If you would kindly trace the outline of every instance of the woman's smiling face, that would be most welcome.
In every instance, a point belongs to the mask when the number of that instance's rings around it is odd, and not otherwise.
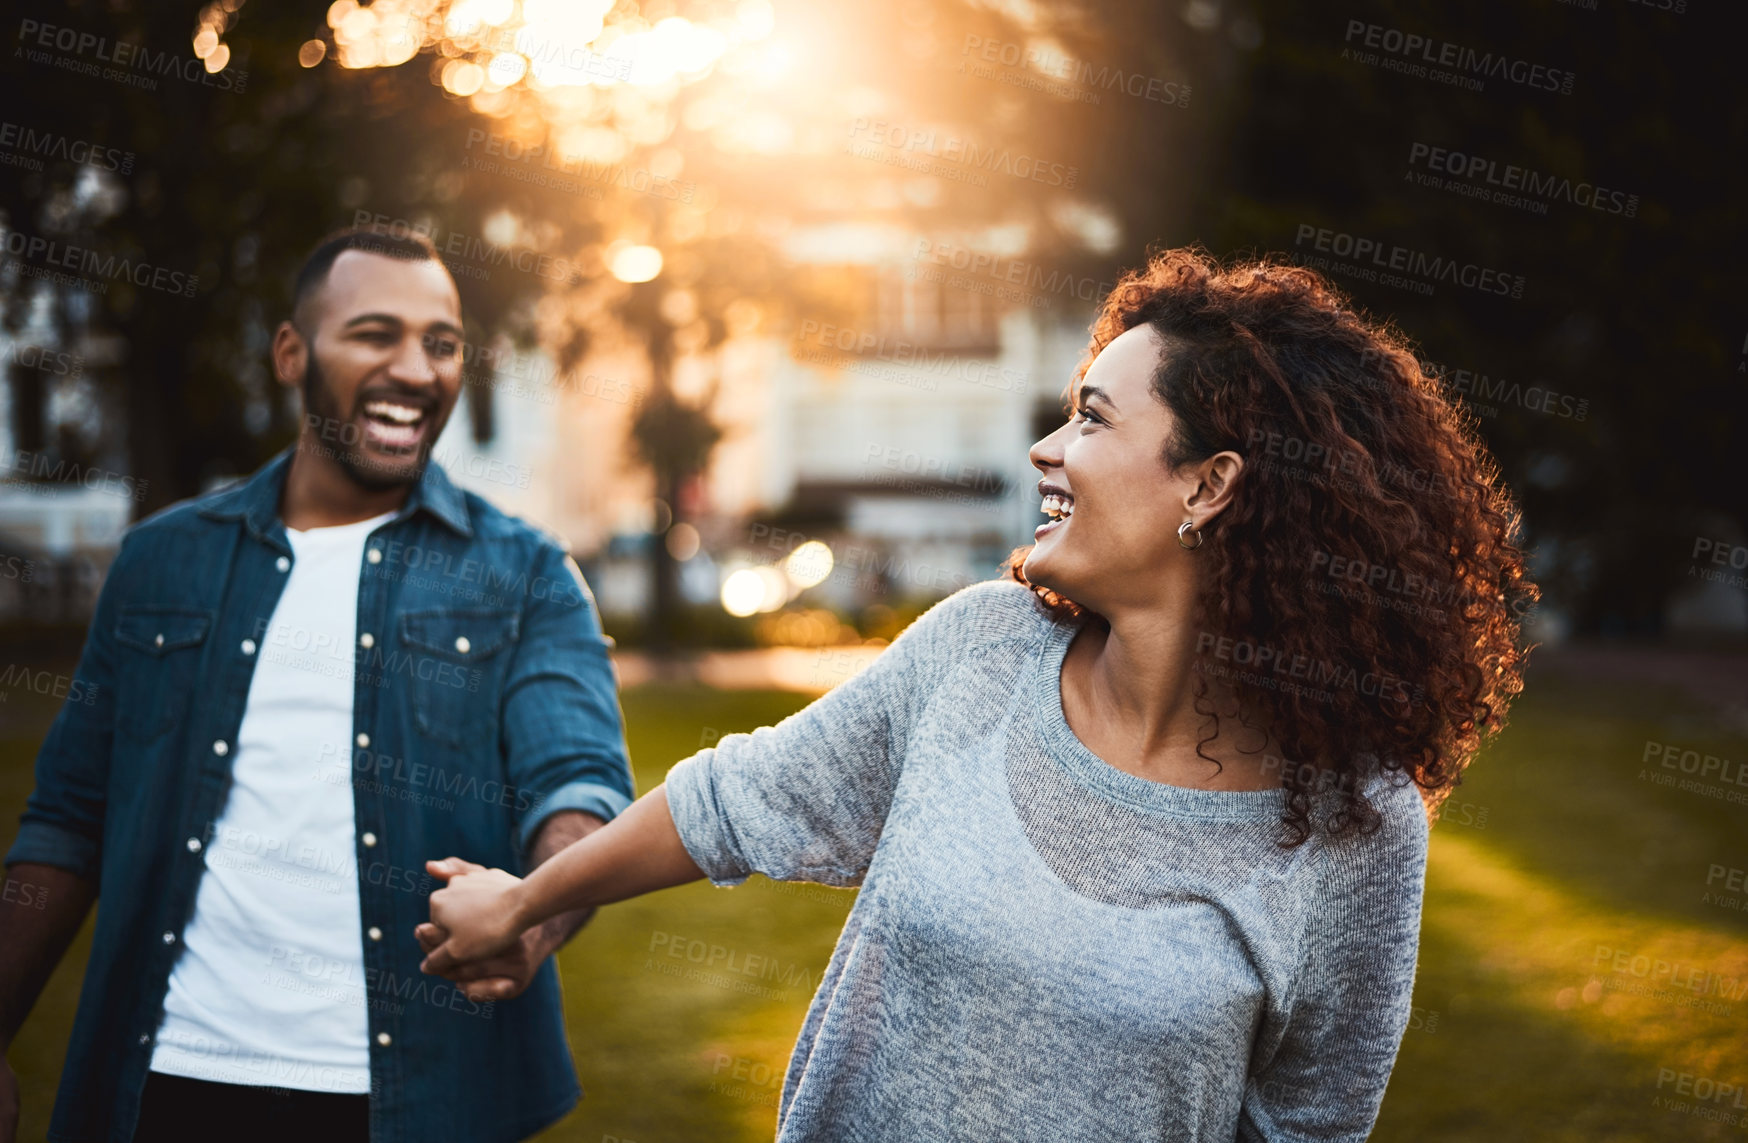
[[[1101,350],[1073,392],[1074,413],[1067,423],[1031,447],[1030,460],[1044,475],[1039,485],[1042,511],[1053,518],[1035,531],[1036,544],[1022,565],[1026,579],[1101,613],[1115,605],[1156,601],[1173,561],[1186,555],[1178,545],[1177,530],[1185,520],[1201,520],[1191,504],[1202,484],[1201,465],[1187,465],[1173,474],[1164,457],[1174,418],[1151,388],[1166,344],[1152,327],[1142,324],[1119,335]]]

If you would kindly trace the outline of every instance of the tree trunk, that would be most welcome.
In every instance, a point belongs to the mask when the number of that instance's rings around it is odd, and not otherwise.
[[[46,424],[46,386],[43,372],[12,362],[0,367],[5,370],[3,375],[11,394],[11,431],[14,453],[23,452],[37,453],[43,450],[47,441]]]

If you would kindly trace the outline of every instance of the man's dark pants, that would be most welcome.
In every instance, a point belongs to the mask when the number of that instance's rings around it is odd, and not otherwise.
[[[133,1143],[368,1143],[369,1096],[218,1083],[153,1072],[148,1074]]]

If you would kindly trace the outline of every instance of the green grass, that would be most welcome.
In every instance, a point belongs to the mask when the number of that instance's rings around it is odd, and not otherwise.
[[[1748,739],[1717,731],[1715,723],[1674,692],[1536,678],[1514,710],[1511,728],[1478,759],[1434,832],[1415,1004],[1439,1021],[1407,1033],[1374,1139],[1381,1140],[1681,1141],[1744,1138],[1748,1112],[1732,1095],[1705,1105],[1736,1117],[1736,1125],[1713,1122],[1656,1101],[1702,1105],[1677,1094],[1663,1071],[1748,1086],[1748,912],[1707,901],[1710,866],[1748,868],[1748,807],[1652,784],[1644,775],[1658,767],[1643,760],[1647,741],[1672,743],[1748,762]],[[1715,992],[1703,996],[1613,967],[1612,949],[1666,963]],[[1727,1013],[1704,1012],[1683,1000],[1721,1004]],[[1661,995],[1634,994],[1648,984]]]
[[[1413,1029],[1407,1034],[1374,1138],[1381,1141],[1679,1141],[1748,1138],[1748,1130],[1658,1106],[1660,1070],[1748,1084],[1748,912],[1705,900],[1710,866],[1748,867],[1748,809],[1641,779],[1646,741],[1675,743],[1735,760],[1748,760],[1748,740],[1722,733],[1678,694],[1539,678],[1515,708],[1512,728],[1478,760],[1433,835]],[[854,894],[811,887],[798,891],[756,878],[733,891],[697,884],[609,907],[560,957],[570,1038],[586,1096],[579,1108],[540,1139],[645,1142],[771,1139],[784,1062]],[[640,792],[655,786],[670,765],[722,733],[770,723],[804,704],[800,696],[644,686],[623,697]],[[42,1139],[77,994],[88,932],[56,975],[10,1057],[26,1088],[22,1139]],[[659,971],[663,941],[695,940],[774,960],[807,982],[757,996]],[[3,712],[8,740],[0,745],[0,815],[11,822],[30,787],[29,758],[52,710],[16,694]],[[1598,949],[1618,949],[1722,980],[1727,1015],[1695,1008],[1665,981],[1653,996],[1628,991],[1647,982],[1598,962]],[[1710,1105],[1748,1119],[1730,1098]]]

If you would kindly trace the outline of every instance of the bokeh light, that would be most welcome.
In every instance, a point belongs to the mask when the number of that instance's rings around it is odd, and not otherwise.
[[[729,575],[722,585],[720,598],[723,608],[731,615],[738,617],[751,616],[760,610],[765,596],[765,584],[755,569],[746,568],[736,571]]]
[[[608,264],[610,273],[621,282],[636,283],[651,281],[660,274],[663,266],[663,256],[656,247],[644,245],[620,245],[608,251]]]
[[[784,561],[783,569],[790,582],[799,590],[810,588],[824,581],[830,574],[834,565],[834,556],[829,546],[819,540],[809,540],[793,550]]]

